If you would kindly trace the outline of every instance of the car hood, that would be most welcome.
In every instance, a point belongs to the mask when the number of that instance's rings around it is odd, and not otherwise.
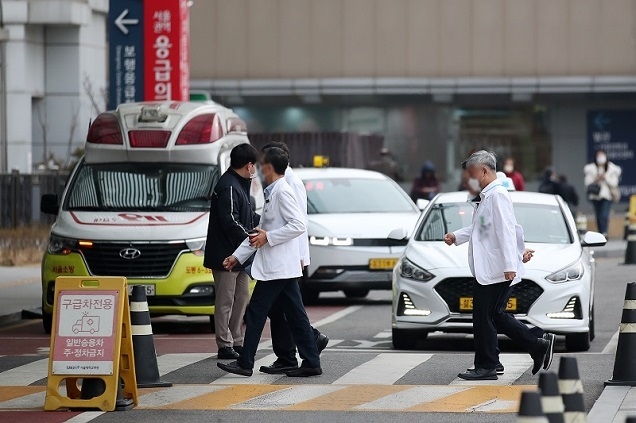
[[[428,269],[455,268],[468,268],[468,243],[458,246],[449,246],[441,242],[410,242],[405,253],[408,259],[419,266]],[[525,270],[554,271],[559,270],[575,261],[581,256],[582,250],[579,244],[549,244],[527,243],[526,247],[536,251],[531,261],[525,264]]]
[[[363,213],[341,214],[317,214],[309,215],[309,224],[308,232],[309,236],[324,237],[328,236],[341,237],[348,237],[360,239],[374,239],[387,238],[390,232],[399,228],[404,228],[410,237],[420,213],[414,212],[412,213]]]
[[[207,212],[114,212],[77,212],[61,211],[51,231],[57,235],[77,239],[117,241],[143,241],[180,240],[205,237],[207,233],[208,217]]]

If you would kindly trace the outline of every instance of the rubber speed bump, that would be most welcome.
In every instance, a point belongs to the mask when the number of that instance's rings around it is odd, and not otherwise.
[[[543,412],[541,394],[536,391],[523,391],[521,397],[517,421],[519,423],[549,423],[548,419]]]

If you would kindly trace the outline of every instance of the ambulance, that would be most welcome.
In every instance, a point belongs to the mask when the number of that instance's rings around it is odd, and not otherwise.
[[[139,285],[145,287],[151,315],[210,315],[210,325],[214,328],[214,310],[215,288],[211,271],[203,266],[211,193],[220,175],[229,167],[231,150],[234,146],[249,142],[245,123],[231,110],[213,102],[198,103],[186,102],[142,103],[121,104],[116,110],[102,113],[91,124],[88,132],[84,156],[71,173],[62,195],[42,195],[41,212],[57,215],[51,230],[49,243],[41,264],[43,327],[48,334],[51,329],[55,282],[58,276],[125,276],[130,286]],[[264,204],[262,185],[257,177],[251,185],[252,206],[259,213]]]

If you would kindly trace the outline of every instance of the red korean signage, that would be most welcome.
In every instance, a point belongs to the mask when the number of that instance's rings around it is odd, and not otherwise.
[[[144,59],[144,101],[187,101],[189,97],[189,16],[187,0],[145,0],[143,5]]]

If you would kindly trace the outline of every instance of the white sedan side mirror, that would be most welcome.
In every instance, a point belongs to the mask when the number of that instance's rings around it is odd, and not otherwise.
[[[607,239],[600,233],[592,231],[588,231],[582,236],[581,241],[581,245],[585,247],[599,247],[603,246],[607,243]]]
[[[387,237],[388,239],[396,241],[400,241],[406,239],[408,236],[408,232],[403,228],[397,228],[393,230],[392,230]]]
[[[431,201],[423,199],[418,199],[416,202],[416,204],[420,211],[425,209],[428,204]]]

